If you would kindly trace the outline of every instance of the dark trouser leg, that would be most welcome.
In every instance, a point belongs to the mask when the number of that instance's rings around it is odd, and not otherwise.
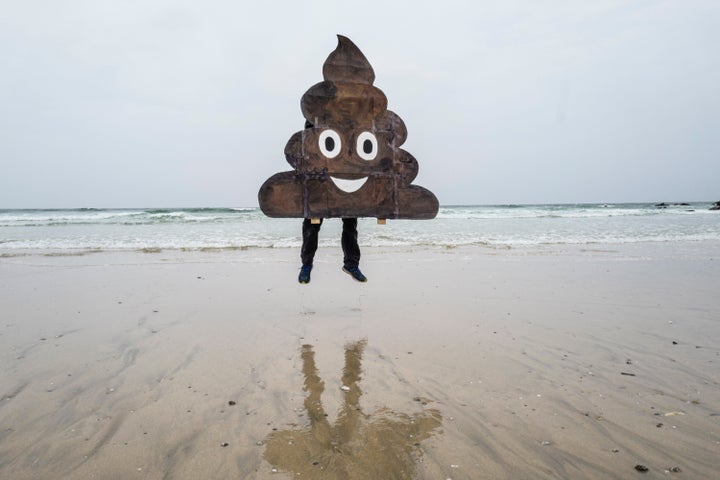
[[[318,245],[318,235],[322,222],[322,218],[319,224],[312,224],[310,219],[305,218],[303,222],[302,229],[303,242],[301,250],[301,259],[303,265],[313,265],[313,261]]]
[[[360,250],[357,239],[357,218],[343,218],[343,228],[341,242],[344,255],[344,267],[349,268],[359,267],[360,257]]]

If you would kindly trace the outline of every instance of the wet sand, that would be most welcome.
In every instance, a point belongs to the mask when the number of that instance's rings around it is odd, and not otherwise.
[[[0,479],[125,479],[272,478],[543,479],[720,478],[720,244],[699,243],[577,247],[414,249],[364,249],[362,267],[370,282],[359,285],[340,270],[340,248],[319,250],[310,285],[297,285],[298,252],[289,249],[199,252],[160,251],[47,256],[37,252],[0,256]]]

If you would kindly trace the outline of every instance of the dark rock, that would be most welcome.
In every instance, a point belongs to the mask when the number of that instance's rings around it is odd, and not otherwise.
[[[640,464],[638,464],[634,467],[636,471],[645,473],[649,471],[649,469],[647,466]]]
[[[663,202],[664,203],[655,204],[656,207],[663,208],[667,208],[668,206],[668,204]]]
[[[713,206],[708,210],[720,210],[720,201],[718,201],[713,204]]]

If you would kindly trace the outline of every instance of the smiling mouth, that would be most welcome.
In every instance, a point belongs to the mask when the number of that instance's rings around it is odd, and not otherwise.
[[[330,176],[331,180],[332,180],[336,187],[343,191],[348,193],[352,193],[358,190],[364,185],[367,180],[368,176],[358,179],[354,180],[342,179]]]

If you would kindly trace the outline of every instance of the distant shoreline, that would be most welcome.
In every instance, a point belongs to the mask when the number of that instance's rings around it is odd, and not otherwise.
[[[439,208],[494,207],[504,207],[508,208],[521,207],[537,207],[558,206],[562,207],[575,206],[601,206],[605,205],[612,206],[627,206],[656,205],[665,204],[670,206],[693,205],[715,205],[716,200],[666,201],[626,202],[611,202],[547,203],[519,203],[515,204],[505,203],[451,204],[441,204]],[[176,207],[169,206],[139,207],[30,207],[0,208],[0,212],[25,211],[98,211],[151,210],[259,210],[259,206],[250,206],[228,207],[223,206],[197,207],[182,206]]]

